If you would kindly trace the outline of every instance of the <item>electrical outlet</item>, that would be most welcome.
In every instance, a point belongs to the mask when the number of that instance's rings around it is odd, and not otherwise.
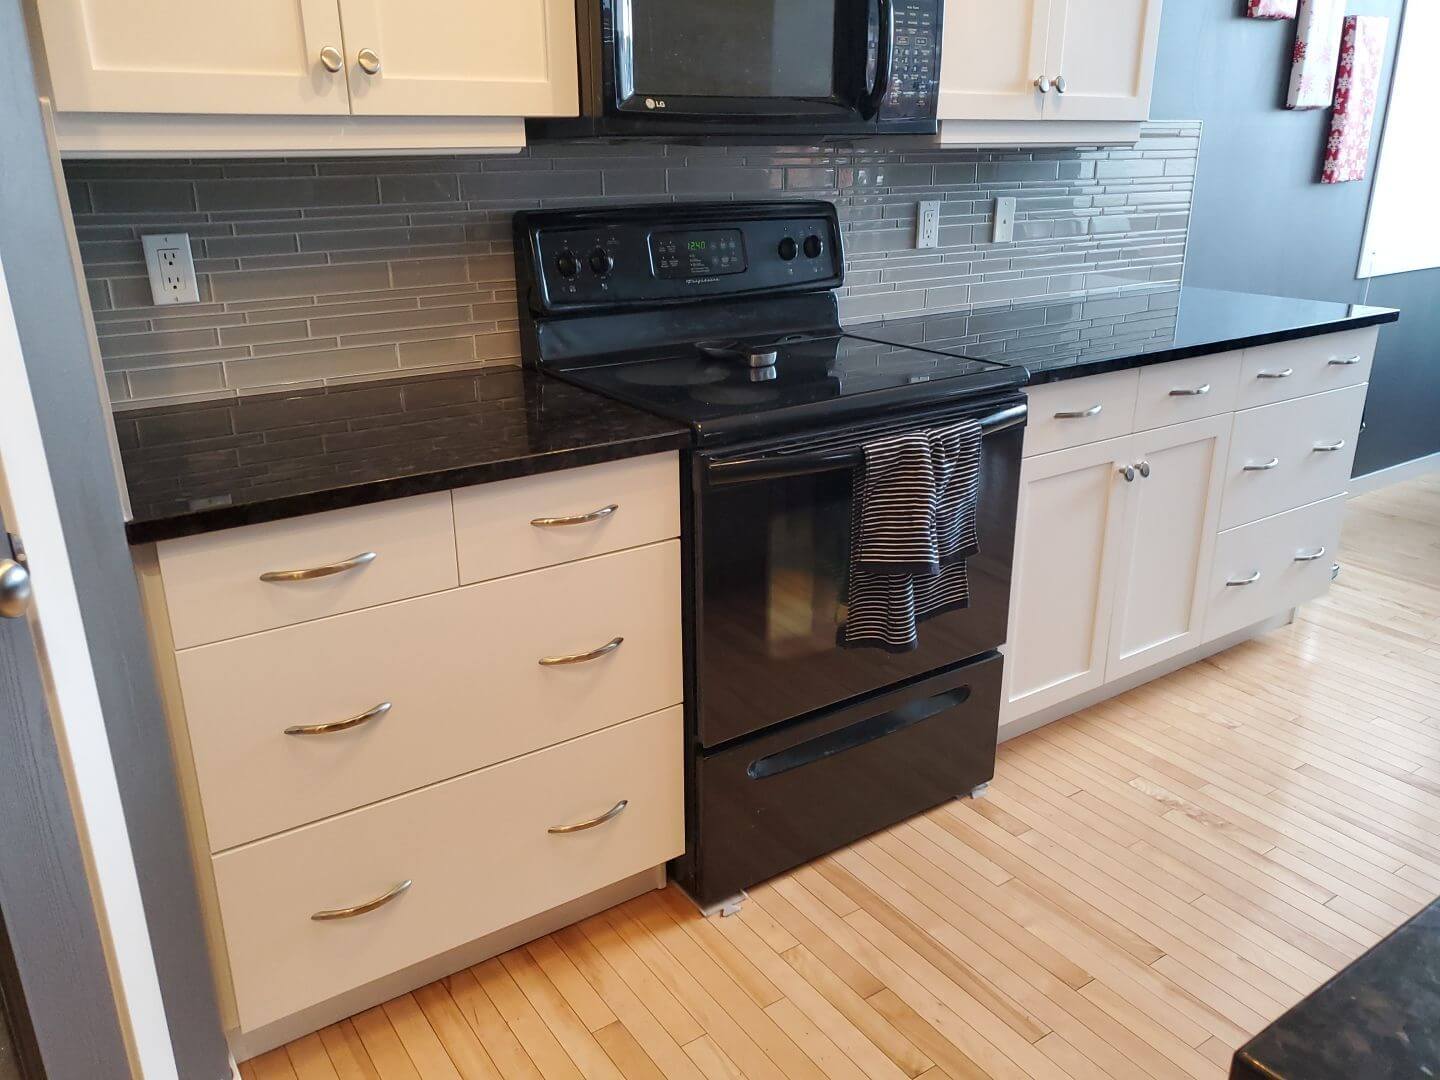
[[[995,201],[992,242],[999,243],[1013,241],[1016,208],[1016,197],[998,197]]]
[[[198,286],[188,234],[158,234],[142,236],[142,241],[154,304],[159,305],[194,303],[199,301]]]
[[[916,244],[917,249],[935,248],[939,246],[940,213],[941,201],[919,201],[918,208]]]

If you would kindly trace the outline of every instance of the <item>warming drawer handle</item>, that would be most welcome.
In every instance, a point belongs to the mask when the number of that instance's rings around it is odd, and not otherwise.
[[[1227,587],[1237,587],[1250,585],[1258,581],[1261,576],[1261,571],[1257,570],[1246,577],[1237,579],[1230,579],[1225,582]]]
[[[1258,464],[1247,464],[1243,466],[1243,471],[1268,471],[1277,467],[1280,463],[1278,457],[1273,457],[1266,462]]]
[[[611,821],[625,811],[628,806],[628,799],[622,799],[601,815],[578,823],[560,826],[550,827],[547,832],[553,835],[567,835],[592,829]]]
[[[372,563],[379,555],[373,551],[367,551],[342,561],[318,567],[293,570],[273,571],[262,573],[259,580],[269,583],[278,583],[299,582],[325,578],[357,569]]]
[[[588,513],[570,516],[550,517],[544,517],[533,519],[531,525],[540,528],[562,527],[588,524],[604,520],[618,511],[620,505],[612,503]]]
[[[387,701],[379,704],[353,717],[344,720],[310,725],[294,725],[283,730],[286,735],[297,736],[314,736],[346,731],[386,715],[393,708],[392,703]]]
[[[1054,413],[1054,419],[1076,419],[1093,417],[1100,414],[1103,410],[1103,404],[1097,404],[1085,410],[1064,411]]]
[[[1306,562],[1315,561],[1322,558],[1326,555],[1327,551],[1326,547],[1321,546],[1312,551],[1297,553],[1293,560],[1296,562]]]
[[[1202,396],[1208,394],[1211,390],[1211,385],[1207,383],[1195,388],[1180,388],[1169,390],[1169,396],[1185,397],[1194,396]]]
[[[1346,440],[1341,439],[1332,443],[1324,444],[1317,444],[1312,447],[1314,452],[1335,452],[1343,449],[1346,445]]]
[[[592,650],[583,653],[539,658],[538,663],[542,666],[560,666],[577,664],[589,662],[614,652],[623,644],[625,638],[618,636],[608,642]]]
[[[414,880],[408,879],[399,883],[379,897],[355,906],[343,908],[318,911],[311,915],[312,921],[329,921],[353,918],[373,911],[393,901],[410,889]]]
[[[1291,376],[1295,373],[1293,368],[1288,367],[1277,371],[1258,371],[1255,378],[1262,379],[1283,379]]]

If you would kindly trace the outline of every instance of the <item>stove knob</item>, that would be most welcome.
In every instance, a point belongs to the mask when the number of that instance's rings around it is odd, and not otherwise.
[[[579,274],[580,264],[578,257],[570,249],[565,249],[556,257],[556,268],[561,277],[567,280],[572,280]]]
[[[608,275],[614,267],[614,258],[605,249],[596,247],[590,254],[588,260],[591,270],[598,276],[603,277]]]
[[[824,243],[818,235],[812,234],[805,239],[803,246],[804,252],[807,257],[813,259],[818,258],[824,250]]]
[[[790,261],[796,258],[798,251],[798,246],[796,241],[790,237],[786,237],[780,241],[778,248],[778,253],[781,259],[786,261]]]

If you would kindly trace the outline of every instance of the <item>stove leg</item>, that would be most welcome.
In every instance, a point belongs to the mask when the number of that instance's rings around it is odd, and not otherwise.
[[[969,797],[978,799],[986,795],[990,786],[990,782],[985,782],[973,788],[969,795]]]

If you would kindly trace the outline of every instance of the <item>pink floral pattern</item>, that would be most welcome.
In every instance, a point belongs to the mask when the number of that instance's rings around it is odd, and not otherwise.
[[[1316,109],[1328,107],[1332,104],[1341,37],[1344,25],[1344,0],[1300,0],[1296,30],[1297,35],[1286,107],[1293,109]]]
[[[1388,31],[1388,18],[1377,16],[1347,16],[1344,21],[1330,135],[1327,143],[1322,178],[1323,183],[1339,183],[1366,179],[1368,171],[1370,143],[1380,86],[1381,70]]]
[[[1296,17],[1297,11],[1297,0],[1248,0],[1247,9],[1247,15],[1252,18],[1263,19],[1292,19]]]

